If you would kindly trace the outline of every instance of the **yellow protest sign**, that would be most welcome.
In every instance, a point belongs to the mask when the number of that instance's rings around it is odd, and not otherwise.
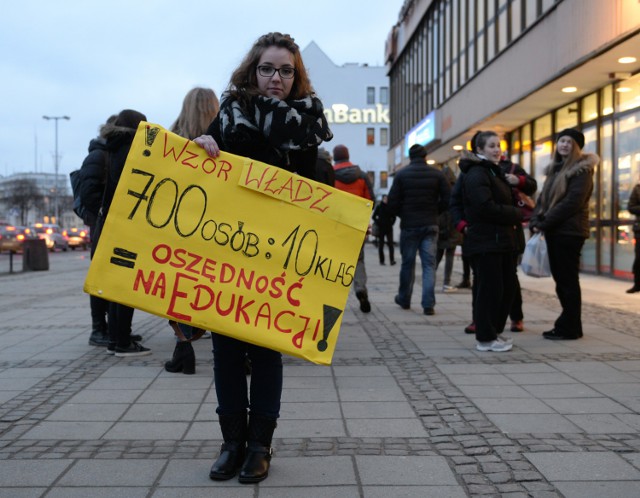
[[[210,158],[201,147],[154,124],[142,122],[137,130],[84,285],[85,292],[165,317],[323,364],[330,364],[359,253],[370,218],[372,202],[260,162],[226,153]]]

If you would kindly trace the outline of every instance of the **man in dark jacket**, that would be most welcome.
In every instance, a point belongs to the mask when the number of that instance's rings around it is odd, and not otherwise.
[[[450,192],[450,188],[447,180],[442,172],[426,164],[426,151],[423,146],[416,144],[409,149],[410,164],[396,174],[389,196],[388,202],[390,211],[401,219],[400,226],[400,249],[402,260],[400,271],[399,291],[395,298],[395,302],[404,309],[409,309],[413,287],[416,255],[419,251],[422,267],[422,305],[425,315],[433,315],[435,306],[435,277],[439,214],[448,208]]]
[[[388,205],[388,196],[383,194],[381,201],[376,207],[373,213],[372,218],[378,229],[378,240],[379,258],[381,266],[385,264],[384,251],[385,239],[388,246],[390,264],[395,266],[393,234],[393,226],[395,223],[395,216],[390,213]]]
[[[349,151],[347,147],[343,145],[337,145],[333,150],[335,178],[335,188],[368,199],[373,200],[373,190],[366,174],[356,165],[350,162],[349,157]],[[364,244],[360,252],[355,271],[353,283],[355,292],[360,304],[360,310],[366,314],[371,311],[371,307],[368,297],[368,293],[366,285],[367,278],[364,260]]]

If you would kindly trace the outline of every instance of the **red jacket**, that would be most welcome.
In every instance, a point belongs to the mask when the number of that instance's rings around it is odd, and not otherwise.
[[[360,168],[349,161],[342,161],[334,164],[335,176],[335,188],[370,200],[373,200],[373,192],[367,177],[365,173]]]

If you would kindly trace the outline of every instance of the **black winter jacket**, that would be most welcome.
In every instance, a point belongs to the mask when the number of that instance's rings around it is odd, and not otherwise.
[[[504,176],[500,166],[469,152],[464,152],[459,164],[464,176],[462,182],[462,192],[463,218],[467,224],[463,245],[464,255],[471,256],[486,253],[516,252],[519,248],[518,237],[518,228],[522,221],[522,215],[520,209],[514,206],[511,188]]]
[[[394,178],[393,184],[388,195],[388,204],[391,213],[401,218],[400,229],[419,228],[427,226],[438,226],[438,214],[447,209],[449,204],[450,190],[449,183],[441,171],[425,164],[424,158],[418,158],[411,161],[409,165],[399,171]]]
[[[530,229],[537,228],[545,233],[588,238],[590,233],[589,224],[589,202],[593,189],[593,175],[600,158],[594,154],[586,153],[567,171],[562,171],[562,163],[550,165],[547,170],[547,177],[529,225]],[[566,187],[565,192],[557,191],[554,187],[555,182],[562,180],[561,176],[566,177]]]

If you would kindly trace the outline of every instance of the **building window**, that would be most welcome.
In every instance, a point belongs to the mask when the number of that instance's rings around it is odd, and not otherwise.
[[[375,87],[367,87],[367,105],[371,105],[375,104]]]
[[[367,128],[366,131],[366,144],[369,145],[375,145],[375,128]]]
[[[389,88],[387,87],[380,87],[379,94],[380,100],[380,104],[384,105],[388,105],[389,103]]]
[[[388,146],[389,142],[388,137],[388,128],[380,128],[380,145],[383,146]]]

